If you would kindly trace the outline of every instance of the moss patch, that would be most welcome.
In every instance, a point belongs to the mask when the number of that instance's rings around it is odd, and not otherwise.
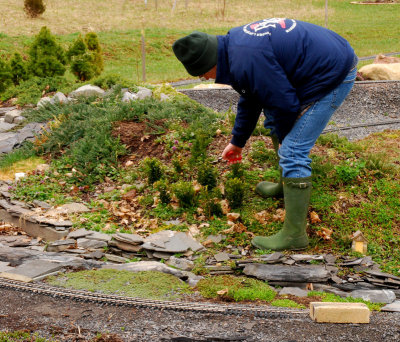
[[[190,287],[182,281],[172,275],[152,271],[146,272],[140,272],[134,273],[127,271],[123,271],[108,269],[101,270],[81,271],[48,278],[47,282],[52,285],[81,290],[85,290],[110,294],[133,297],[155,299],[177,299],[189,292]]]
[[[278,299],[273,301],[269,304],[272,306],[281,307],[296,308],[303,309],[307,308],[304,305],[296,303],[295,301],[288,299]]]
[[[200,280],[197,287],[202,296],[206,298],[217,298],[236,301],[253,300],[259,300],[270,301],[276,297],[276,293],[269,285],[262,281],[245,277],[223,276],[216,276]]]

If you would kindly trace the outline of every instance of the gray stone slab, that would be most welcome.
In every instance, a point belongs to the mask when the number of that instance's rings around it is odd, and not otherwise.
[[[113,254],[105,254],[104,256],[106,257],[107,261],[109,261],[122,264],[128,262],[126,261],[130,261],[129,260],[123,257],[117,256]]]
[[[170,253],[154,251],[152,254],[153,254],[153,258],[168,260],[169,260],[169,258],[173,255]]]
[[[146,238],[142,246],[145,249],[163,252],[174,253],[181,253],[185,252],[190,249],[195,252],[200,250],[204,248],[202,245],[185,233],[168,230],[166,230],[153,234]]]
[[[60,252],[70,248],[74,248],[76,244],[76,240],[72,239],[67,239],[65,240],[61,240],[55,241],[49,244],[47,248],[47,251],[50,252]]]
[[[0,133],[0,149],[0,153],[7,153],[11,152],[14,147],[18,142],[17,134],[16,133]],[[1,132],[1,125],[0,127],[0,132]]]
[[[8,262],[1,262],[0,260],[0,273],[2,272],[6,272],[13,269],[13,267],[9,266],[11,264]]]
[[[4,115],[4,114],[17,108],[16,106],[11,106],[13,107],[0,107],[0,115]]]
[[[324,259],[323,255],[309,255],[297,254],[293,254],[295,255],[290,255],[290,258],[296,261],[297,262],[306,262],[314,260],[321,261],[325,260]]]
[[[129,243],[135,245],[142,244],[144,240],[140,235],[136,234],[118,233],[117,233],[112,236],[115,240],[117,240],[122,242]]]
[[[292,266],[271,265],[265,264],[247,264],[243,270],[244,274],[268,281],[279,281],[302,282],[323,282],[328,280],[330,276],[329,272],[323,267],[319,266],[300,266],[302,267]]]
[[[39,252],[25,248],[14,248],[6,246],[2,246],[0,249],[0,261],[7,262],[9,262],[11,266],[15,266],[19,265],[25,261],[25,260],[36,256],[40,254],[40,252]]]
[[[217,262],[221,262],[230,260],[229,254],[224,252],[222,252],[215,254],[214,257]]]
[[[299,297],[307,297],[308,293],[308,291],[297,287],[284,287],[279,291],[279,295],[291,295]]]
[[[32,202],[35,206],[46,209],[50,209],[51,207],[51,205],[46,202],[38,200],[35,200]]]
[[[177,268],[184,271],[191,271],[194,267],[194,262],[190,260],[183,258],[178,258],[174,256],[171,256],[167,262],[167,265]]]
[[[7,123],[12,124],[17,117],[21,116],[22,111],[17,109],[16,109],[6,112],[4,118],[5,123]]]
[[[370,270],[371,271],[366,271],[366,273],[372,276],[382,278],[389,278],[393,279],[398,280],[400,281],[400,277],[395,276],[391,274],[378,271]]]
[[[75,203],[68,203],[61,206],[56,209],[60,209],[59,210],[68,214],[79,213],[85,212],[89,212],[90,210],[87,206],[82,203],[77,203],[77,202]]]
[[[90,253],[83,254],[82,256],[87,259],[101,259],[104,255],[104,253],[98,250],[94,251]]]
[[[86,239],[102,241],[106,242],[111,241],[112,237],[111,235],[94,231],[93,232],[93,233],[85,237],[88,238]]]
[[[5,121],[0,121],[0,132],[6,132],[10,130],[16,126],[16,124],[11,123],[13,122],[8,122],[4,120]]]
[[[381,308],[381,311],[394,312],[400,312],[400,300],[396,300],[396,301]]]
[[[275,252],[275,253],[263,255],[262,255],[258,258],[264,262],[271,264],[280,262],[286,259],[286,258],[283,254],[279,252]]]
[[[219,243],[227,237],[224,235],[219,234],[217,235],[209,235],[206,240],[209,240],[215,243]]]
[[[94,249],[99,249],[107,246],[107,244],[105,241],[95,240],[84,238],[80,238],[78,239],[77,240],[77,244],[79,248]]]
[[[83,228],[77,230],[69,232],[69,234],[67,236],[68,239],[76,239],[85,237],[89,235],[93,234],[93,231],[90,231]]]
[[[368,301],[375,303],[387,303],[389,304],[395,301],[396,297],[395,293],[393,291],[389,290],[356,290],[348,294],[348,296],[350,296],[354,298],[361,298]]]
[[[63,266],[58,263],[54,263],[49,261],[43,260],[33,260],[25,262],[21,265],[16,267],[12,270],[2,273],[2,276],[12,279],[16,279],[19,277],[12,277],[15,276],[21,276],[35,280],[35,278],[44,276],[45,275],[60,270]]]
[[[135,245],[128,243],[120,241],[110,241],[108,242],[109,246],[114,246],[121,250],[128,252],[133,252],[135,253],[140,251],[144,249],[143,248],[142,245]]]

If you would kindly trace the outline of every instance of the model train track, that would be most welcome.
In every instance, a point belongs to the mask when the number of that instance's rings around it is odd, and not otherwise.
[[[341,127],[327,128],[321,133],[340,132],[338,131],[350,130],[360,128],[372,127],[383,126],[389,126],[395,124],[399,124],[400,120],[389,120],[385,121],[380,121],[368,123],[355,124]]]
[[[274,309],[269,307],[255,306],[224,305],[209,303],[184,302],[153,300],[89,292],[55,287],[42,283],[28,283],[0,278],[0,288],[4,288],[14,290],[49,296],[62,299],[68,299],[80,302],[89,302],[103,305],[120,306],[125,306],[139,308],[162,310],[182,311],[186,312],[209,313],[244,316],[244,315],[271,318],[289,318],[302,317],[308,313],[304,310]]]

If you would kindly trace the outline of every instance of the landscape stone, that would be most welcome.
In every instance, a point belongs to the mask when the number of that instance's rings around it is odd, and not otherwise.
[[[200,250],[204,248],[203,246],[187,234],[183,232],[180,232],[168,230],[165,230],[151,235],[144,239],[143,248],[149,250],[172,253],[180,253],[185,252],[190,249],[195,252]]]
[[[83,254],[82,256],[87,259],[99,259],[103,257],[104,255],[104,253],[98,250],[97,250],[95,251],[94,251],[90,253]]]
[[[67,237],[69,239],[76,239],[85,237],[89,235],[93,234],[93,231],[90,231],[83,228],[73,231],[70,232]]]
[[[123,257],[117,256],[113,254],[104,254],[105,258],[106,256],[107,261],[109,261],[119,263],[125,263],[130,260]]]
[[[0,133],[0,153],[8,153],[12,151],[14,147],[18,142],[18,137],[17,133],[13,133],[9,132],[11,133]],[[4,124],[0,124],[0,131],[1,131]]]
[[[79,248],[92,249],[100,249],[107,246],[107,244],[105,241],[88,239],[86,238],[78,238],[77,240],[77,244]]]
[[[258,258],[264,262],[271,263],[277,263],[282,261],[285,259],[286,259],[284,255],[283,254],[279,252],[277,252],[270,254],[262,255]]]
[[[398,277],[388,273],[386,273],[379,271],[370,270],[365,272],[366,273],[372,276],[382,278],[389,278],[393,279],[398,280],[400,281],[400,277]]]
[[[108,269],[112,269],[123,270],[134,272],[151,271],[156,271],[174,275],[179,278],[185,277],[185,274],[181,271],[172,268],[163,263],[155,261],[140,261],[138,262],[134,262],[116,265],[112,265],[108,264],[102,266],[102,268]]]
[[[148,98],[152,96],[152,91],[150,89],[143,87],[139,87],[139,91],[136,94],[138,98],[138,99],[142,100]]]
[[[23,111],[16,109],[15,110],[9,111],[5,114],[4,119],[5,122],[10,124],[14,123],[15,118],[19,117]]]
[[[2,246],[0,249],[0,261],[7,262],[9,262],[12,267],[19,265],[27,259],[28,259],[35,256],[39,254],[40,253],[36,251],[23,248],[15,248],[6,246]]]
[[[13,267],[10,267],[9,264],[11,263],[7,262],[1,262],[0,260],[0,273],[2,272],[6,272],[13,269]]]
[[[17,138],[18,144],[20,144],[26,140],[30,139],[35,137],[35,135],[44,130],[45,124],[43,123],[38,123],[32,122],[34,123],[29,123],[16,133],[17,134]]]
[[[324,257],[321,255],[309,255],[297,254],[293,254],[295,255],[290,255],[290,258],[296,261],[297,262],[303,261],[320,260],[324,260]]]
[[[5,120],[4,119],[0,119],[0,132],[6,132],[10,130],[16,126],[16,124],[5,122]]]
[[[68,98],[61,92],[57,92],[53,97],[52,99],[52,103],[62,103],[60,104],[66,103],[68,102]]]
[[[103,95],[105,91],[99,87],[97,86],[90,85],[86,85],[81,87],[80,87],[74,91],[69,94],[69,97],[76,98],[82,96],[88,97],[93,96],[101,96]]]
[[[112,245],[120,249],[121,250],[128,252],[135,252],[135,253],[140,251],[144,249],[143,248],[142,245],[135,245],[130,243],[119,241],[111,241],[110,240],[109,245]]]
[[[10,279],[26,281],[31,281],[35,279],[57,271],[63,268],[61,264],[48,261],[44,260],[31,260],[6,272],[1,273],[0,276]]]
[[[8,112],[16,109],[16,107],[14,106],[10,107],[0,107],[0,116],[3,115],[4,115]]]
[[[86,250],[82,249],[69,249],[65,250],[65,252],[73,254],[82,254],[86,253]]]
[[[348,294],[348,296],[350,296],[354,298],[361,298],[364,300],[369,301],[375,303],[385,303],[389,304],[395,301],[396,300],[396,296],[394,292],[390,290],[356,290]]]
[[[89,212],[90,210],[88,207],[81,203],[67,203],[69,204],[65,204],[57,208],[58,209],[63,212],[68,214],[81,213],[85,212]]]
[[[116,240],[127,243],[135,245],[141,244],[143,243],[143,239],[140,235],[136,234],[121,233],[117,233],[111,236]]]
[[[136,101],[138,98],[139,97],[135,94],[127,91],[126,93],[125,91],[122,97],[122,101],[121,99],[122,102],[127,102]]]
[[[227,237],[224,235],[219,234],[217,235],[209,235],[206,240],[209,240],[217,244],[218,243],[219,243],[224,239]]]
[[[48,245],[47,250],[49,252],[60,252],[66,250],[66,249],[75,247],[76,241],[73,239],[68,239],[64,240],[61,240],[55,241]]]
[[[112,236],[108,234],[102,233],[95,231],[93,231],[92,234],[89,235],[85,238],[92,240],[106,241],[105,242],[111,241],[112,237]]]
[[[52,104],[52,99],[49,97],[44,97],[42,98],[38,101],[37,106],[39,108],[45,107],[47,105]]]
[[[330,275],[328,271],[324,267],[320,266],[304,266],[300,267],[294,266],[290,266],[262,264],[247,264],[243,270],[244,274],[268,281],[279,281],[302,282],[323,282],[328,280]]]
[[[400,312],[400,300],[397,300],[392,303],[388,304],[380,309],[382,310],[380,311],[395,312]]]
[[[23,116],[17,116],[19,117],[15,117],[13,121],[14,124],[19,124],[27,119]]]
[[[163,102],[167,101],[171,98],[169,96],[163,93],[161,93],[160,96],[160,101]]]
[[[217,262],[221,262],[230,260],[229,254],[224,252],[222,252],[215,254],[214,257]]]
[[[38,200],[34,200],[32,203],[36,206],[44,209],[50,209],[51,207],[51,205],[46,202]]]
[[[299,297],[307,297],[308,293],[308,291],[302,289],[297,287],[284,287],[279,291],[279,295],[291,295]]]
[[[178,219],[174,220],[164,221],[163,223],[168,226],[169,225],[170,225],[174,226],[179,225],[183,223]]]
[[[194,267],[194,262],[184,258],[178,258],[174,256],[171,256],[167,262],[167,265],[177,268],[183,271],[191,271]]]
[[[153,254],[153,258],[168,260],[169,260],[169,259],[172,255],[173,254],[169,253],[155,251],[155,252],[151,253]]]

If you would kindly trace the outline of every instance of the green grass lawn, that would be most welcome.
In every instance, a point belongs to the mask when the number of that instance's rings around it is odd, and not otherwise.
[[[224,34],[232,27],[242,25],[255,20],[276,16],[290,17],[311,22],[323,26],[325,22],[324,1],[284,0],[274,0],[268,1],[254,0],[250,3],[236,0],[227,2],[224,16],[222,16],[222,1],[190,1],[187,11],[182,2],[174,12],[171,11],[170,2],[159,0],[159,7],[156,12],[153,2],[146,10],[142,0],[135,4],[126,1],[100,2],[88,1],[88,7],[76,6],[75,2],[71,0],[69,11],[65,11],[66,5],[63,1],[58,0],[51,3],[41,19],[26,19],[23,15],[20,2],[15,0],[0,5],[0,10],[14,14],[0,23],[0,56],[9,57],[15,51],[21,51],[26,56],[29,45],[42,26],[47,25],[58,37],[61,43],[66,47],[76,38],[79,32],[85,33],[90,27],[97,32],[104,51],[105,73],[116,73],[137,81],[142,81],[140,43],[141,29],[144,28],[146,40],[146,80],[151,83],[164,82],[190,78],[182,66],[173,55],[171,45],[174,40],[195,30],[201,30],[213,34]],[[358,55],[363,56],[400,51],[400,24],[399,15],[400,5],[363,6],[350,4],[350,0],[329,1],[328,27],[348,39]],[[98,17],[94,18],[86,9],[91,7]],[[73,24],[66,25],[69,17]]]

